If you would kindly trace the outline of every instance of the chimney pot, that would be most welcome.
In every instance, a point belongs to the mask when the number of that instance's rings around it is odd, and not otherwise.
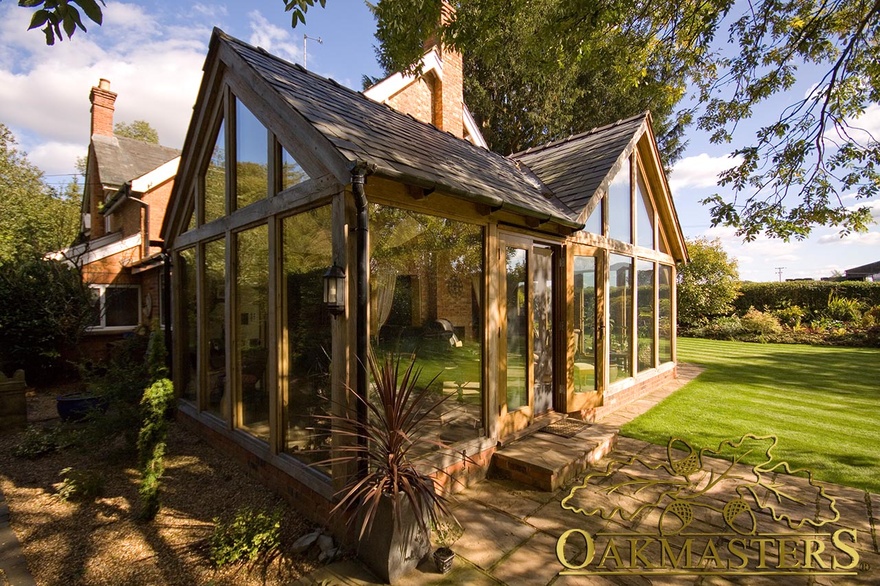
[[[99,83],[99,89],[106,90],[110,91],[110,81],[104,78],[100,78]]]

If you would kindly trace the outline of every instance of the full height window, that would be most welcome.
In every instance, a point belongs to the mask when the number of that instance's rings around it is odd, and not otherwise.
[[[655,279],[654,263],[640,259],[637,263],[637,364],[639,372],[655,367],[654,357],[655,321]]]
[[[609,380],[613,382],[632,376],[633,372],[631,356],[633,326],[633,258],[615,254],[611,254],[609,258],[609,298],[607,303],[609,315]]]
[[[204,280],[204,293],[203,297],[204,309],[201,313],[204,317],[202,326],[205,333],[203,356],[206,360],[206,382],[205,391],[207,395],[205,403],[208,412],[227,420],[225,400],[227,389],[226,350],[226,333],[227,329],[225,308],[226,304],[226,277],[225,240],[221,239],[206,243],[203,248]]]
[[[236,320],[235,336],[237,353],[236,371],[237,375],[236,404],[240,411],[237,416],[240,428],[263,440],[269,440],[269,393],[267,375],[267,364],[269,349],[268,300],[268,229],[266,225],[261,225],[236,234],[235,293],[235,309],[234,316]]]
[[[303,461],[312,462],[324,460],[329,457],[330,440],[329,423],[325,416],[331,412],[330,371],[332,318],[322,304],[322,276],[332,262],[331,207],[324,206],[282,219],[282,277],[280,282],[284,349],[281,356],[281,383],[285,406],[283,410],[284,451]]]
[[[175,272],[179,299],[176,338],[179,391],[184,406],[219,418],[228,432],[236,430],[263,442],[271,452],[311,463],[329,457],[328,415],[331,403],[332,316],[325,309],[322,297],[323,275],[333,263],[331,204],[312,199],[315,193],[307,171],[243,102],[227,92],[213,148],[193,192],[194,212],[187,226],[185,248],[177,250]],[[287,206],[260,206],[261,201],[282,195]]]
[[[482,327],[483,231],[481,227],[452,220],[386,206],[373,205],[370,210],[371,226],[370,296],[371,310],[370,336],[379,353],[396,352],[415,353],[418,366],[422,368],[421,382],[426,384],[436,376],[433,386],[436,392],[452,396],[443,405],[429,432],[448,442],[480,436],[483,427],[482,414]]]

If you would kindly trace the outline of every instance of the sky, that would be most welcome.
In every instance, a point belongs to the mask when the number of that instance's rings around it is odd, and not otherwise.
[[[212,28],[219,27],[227,33],[291,61],[302,63],[305,34],[308,69],[360,91],[362,75],[381,77],[383,73],[375,58],[375,22],[362,0],[328,0],[326,8],[315,7],[308,12],[306,24],[292,28],[282,0],[246,0],[186,2],[164,0],[106,1],[103,27],[87,21],[88,34],[78,30],[72,38],[47,48],[41,31],[26,31],[32,12],[10,1],[0,2],[0,121],[11,129],[31,162],[46,172],[46,182],[64,186],[74,175],[76,159],[86,153],[89,137],[89,91],[102,78],[110,79],[112,91],[117,92],[115,122],[148,121],[158,132],[161,144],[181,148],[195,101]],[[817,228],[807,240],[786,242],[762,237],[744,244],[731,228],[711,227],[709,211],[698,202],[713,193],[726,193],[716,185],[717,173],[733,165],[728,155],[733,145],[711,145],[705,133],[692,127],[688,134],[689,147],[668,178],[685,237],[719,238],[728,254],[737,259],[742,280],[773,281],[781,279],[829,277],[832,273],[880,260],[880,223],[873,225],[868,233],[840,237],[835,229]],[[880,107],[872,106],[859,121],[880,137]],[[874,218],[880,222],[880,200],[870,204]],[[805,93],[810,87],[806,80],[792,91]],[[845,204],[859,205],[851,195],[845,195]],[[753,130],[758,121],[741,129]],[[749,140],[743,131],[735,137]]]

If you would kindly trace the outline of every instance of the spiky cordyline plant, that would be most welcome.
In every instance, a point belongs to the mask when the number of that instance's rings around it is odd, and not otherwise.
[[[447,444],[424,437],[419,428],[421,423],[450,396],[435,397],[431,391],[436,375],[428,384],[418,389],[421,368],[416,368],[416,355],[411,354],[407,364],[402,364],[401,357],[386,356],[380,361],[371,351],[368,358],[375,401],[371,401],[352,393],[357,400],[365,404],[369,414],[366,422],[358,421],[356,417],[334,415],[328,416],[334,426],[334,433],[352,440],[352,444],[345,447],[345,455],[326,460],[322,463],[341,462],[367,462],[366,476],[356,476],[339,492],[340,500],[333,510],[332,514],[359,511],[361,520],[359,538],[369,531],[378,511],[383,495],[390,496],[395,523],[399,525],[402,514],[399,494],[408,501],[422,529],[427,531],[430,523],[437,523],[441,515],[450,515],[445,496],[437,493],[433,479],[416,469],[410,458],[410,451],[420,444],[428,443],[441,448],[447,448]],[[349,526],[356,522],[358,515],[352,513],[348,520]]]

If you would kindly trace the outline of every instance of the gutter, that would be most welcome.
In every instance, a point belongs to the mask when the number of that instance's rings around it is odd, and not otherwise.
[[[357,298],[356,303],[356,367],[357,371],[356,390],[358,397],[356,408],[357,421],[366,424],[368,416],[366,402],[368,398],[368,328],[367,320],[368,302],[368,208],[364,185],[367,172],[366,165],[358,163],[351,171],[351,182],[357,213],[357,218],[355,227],[357,256],[356,277]],[[358,476],[365,477],[368,471],[368,462],[362,457],[358,462]],[[359,434],[357,440],[360,447],[365,450],[367,438]]]

